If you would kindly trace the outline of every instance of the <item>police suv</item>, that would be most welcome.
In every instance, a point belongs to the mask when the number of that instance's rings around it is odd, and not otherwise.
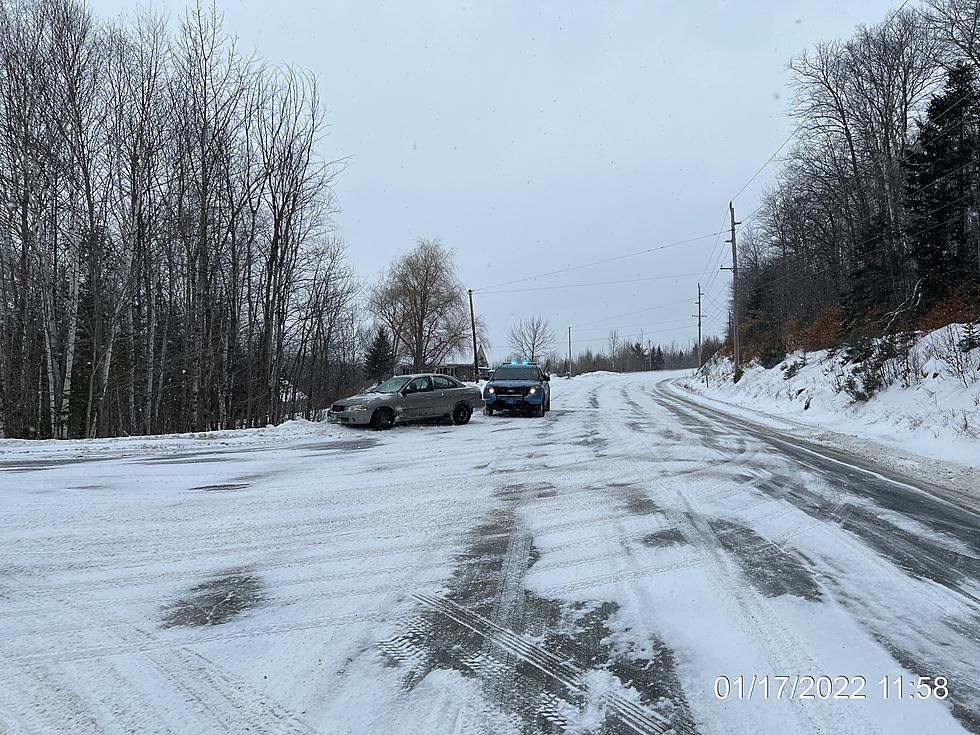
[[[503,364],[496,368],[484,390],[483,396],[485,403],[484,413],[489,416],[496,411],[510,410],[522,412],[537,416],[543,416],[546,411],[550,410],[550,376],[542,371],[538,364],[526,361],[513,361]]]

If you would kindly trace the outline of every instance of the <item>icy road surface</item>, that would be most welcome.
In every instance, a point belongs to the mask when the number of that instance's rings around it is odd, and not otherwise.
[[[479,415],[467,427],[413,426],[382,433],[312,424],[192,437],[44,444],[0,441],[0,733],[494,733],[498,732],[905,733],[980,732],[980,515],[937,498],[921,484],[716,412],[654,374],[630,376],[600,375],[554,381],[553,411],[544,419]],[[948,700],[911,698],[918,676],[948,678]],[[830,677],[838,699],[804,698],[803,676]],[[904,691],[882,689],[881,677],[903,677]],[[774,676],[791,677],[781,697]]]

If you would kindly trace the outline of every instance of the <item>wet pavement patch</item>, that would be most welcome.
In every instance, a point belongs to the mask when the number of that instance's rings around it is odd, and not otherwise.
[[[378,445],[380,443],[378,439],[370,438],[364,438],[362,439],[340,440],[328,442],[323,442],[304,445],[302,448],[315,451],[355,451],[368,449]]]
[[[641,488],[631,483],[614,483],[608,486],[615,491],[627,512],[632,515],[649,515],[663,512],[662,508],[653,500],[649,498]]]
[[[677,544],[685,544],[687,540],[680,530],[675,528],[671,528],[649,534],[643,538],[643,542],[648,546],[661,547],[665,547]]]
[[[0,462],[0,472],[27,472],[73,465],[83,463],[114,460],[117,457],[75,457],[73,458],[16,460]]]
[[[544,482],[522,483],[518,482],[495,490],[494,494],[497,498],[510,503],[516,503],[533,498],[541,499],[557,497],[557,489],[550,483]]]
[[[761,537],[748,527],[727,520],[714,520],[710,525],[722,547],[734,558],[752,586],[767,597],[776,597],[787,594],[818,602],[822,596],[815,579],[798,558],[779,546]]]
[[[198,486],[191,488],[193,490],[209,492],[225,492],[242,490],[250,486],[246,483],[221,483],[217,484]]]
[[[262,583],[255,574],[247,570],[230,570],[219,574],[191,588],[185,596],[176,601],[167,608],[163,617],[162,626],[166,628],[179,626],[196,627],[222,624],[241,615],[262,603],[264,596]]]
[[[176,455],[167,455],[146,457],[130,460],[132,463],[141,464],[149,463],[154,464],[192,464],[215,463],[240,462],[245,461],[245,457],[239,456],[220,456],[213,454],[206,454],[196,455],[190,454]]]

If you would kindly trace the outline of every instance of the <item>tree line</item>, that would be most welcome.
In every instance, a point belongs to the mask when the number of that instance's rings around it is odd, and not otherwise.
[[[125,22],[103,23],[77,0],[0,2],[0,416],[7,436],[66,438],[259,426],[279,421],[300,403],[311,406],[351,384],[359,324],[354,302],[357,288],[345,260],[344,243],[330,235],[333,200],[330,185],[343,163],[324,160],[317,151],[324,131],[324,113],[314,77],[291,68],[271,66],[238,51],[213,8],[191,7],[172,35],[163,20],[145,13]]]
[[[572,374],[601,370],[617,372],[637,372],[655,370],[673,370],[697,368],[713,354],[722,349],[724,343],[721,339],[711,336],[704,338],[699,351],[698,344],[679,345],[675,343],[656,344],[650,341],[644,343],[621,338],[614,329],[608,336],[608,351],[604,349],[597,352],[590,348],[574,356],[572,362]]]
[[[610,330],[608,337],[608,350],[594,351],[591,347],[572,356],[570,365],[568,356],[560,356],[557,350],[558,338],[549,320],[535,315],[514,324],[509,333],[508,342],[511,352],[508,359],[527,360],[539,363],[546,372],[570,372],[574,375],[599,370],[626,372],[634,372],[655,370],[697,368],[708,357],[723,347],[721,339],[713,337],[706,338],[699,349],[696,343],[686,346],[679,346],[675,343],[665,345],[620,338],[618,330]]]
[[[739,237],[739,305],[743,354],[773,365],[793,349],[869,345],[874,338],[980,318],[980,96],[978,92],[980,6],[973,0],[926,0],[926,10],[903,8],[879,24],[860,28],[847,40],[819,44],[792,60],[793,98],[791,113],[799,125],[795,143],[784,157],[776,184],[767,191],[759,208],[747,218]]]

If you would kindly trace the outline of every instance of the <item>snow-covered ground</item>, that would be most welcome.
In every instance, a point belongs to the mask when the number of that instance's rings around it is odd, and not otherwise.
[[[774,431],[753,428],[667,382],[678,375],[661,374],[597,374],[553,381],[553,411],[543,419],[477,415],[468,426],[419,425],[381,433],[302,422],[257,431],[66,443],[0,443],[0,733],[153,732],[406,732],[980,733],[980,517],[891,471],[880,473]],[[914,698],[917,676],[948,677],[950,698]],[[836,699],[803,679],[829,676]],[[901,693],[878,682],[904,676]],[[780,697],[775,676],[791,677]]]

